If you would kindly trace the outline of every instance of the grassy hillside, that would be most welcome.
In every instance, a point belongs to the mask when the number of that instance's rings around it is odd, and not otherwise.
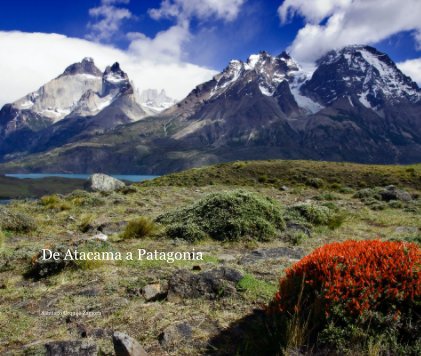
[[[0,199],[38,198],[44,195],[58,193],[63,194],[67,194],[76,189],[83,189],[84,180],[55,177],[50,177],[39,179],[22,179],[0,176]]]
[[[251,186],[261,185],[265,186],[302,185],[337,189],[343,187],[359,188],[390,185],[404,186],[421,189],[421,164],[413,165],[369,165],[346,163],[293,160],[270,160],[268,161],[243,161],[219,164],[207,167],[193,169],[160,177],[152,181],[142,183],[143,186],[201,186],[223,184],[228,185]]]
[[[45,344],[59,341],[88,342],[104,355],[113,355],[111,332],[120,330],[140,342],[150,356],[173,355],[242,355],[309,354],[313,351],[331,355],[360,355],[417,354],[399,339],[393,344],[394,329],[402,327],[401,319],[380,319],[380,327],[348,328],[341,325],[326,331],[330,348],[305,339],[305,326],[292,324],[289,333],[272,333],[278,339],[282,336],[288,339],[280,352],[267,351],[265,344],[273,331],[264,318],[264,309],[271,301],[286,270],[317,248],[332,242],[378,240],[382,242],[421,242],[421,166],[377,166],[305,161],[250,161],[224,164],[177,173],[133,185],[112,193],[76,191],[64,196],[52,195],[30,201],[16,201],[0,209],[0,354],[45,355]],[[39,263],[39,250],[46,247],[56,251],[76,248],[86,252],[102,251],[135,252],[139,249],[189,253],[194,249],[203,252],[203,261],[176,261],[170,264],[164,260],[80,261],[73,263]],[[409,319],[410,333],[421,346],[420,325]],[[74,316],[61,315],[62,311],[100,313]],[[154,299],[148,299],[146,291],[157,288],[161,291]],[[55,313],[43,317],[40,312]],[[385,187],[393,183],[397,188]]]

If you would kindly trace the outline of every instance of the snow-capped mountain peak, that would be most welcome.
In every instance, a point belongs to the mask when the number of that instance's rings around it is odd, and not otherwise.
[[[253,54],[244,62],[237,60],[231,60],[226,68],[220,73],[214,77],[215,84],[209,94],[209,98],[216,97],[226,92],[233,86],[240,82],[244,85],[253,82],[257,83],[261,94],[267,96],[273,96],[281,82],[286,81],[289,83],[295,83],[296,86],[307,78],[306,74],[302,70],[296,62],[285,52],[277,56],[272,56],[264,51],[262,51],[257,54]],[[296,80],[300,77],[301,81]]]
[[[29,94],[13,103],[14,107],[19,110],[31,111],[32,113],[49,119],[53,122],[59,121],[71,113],[73,109],[84,93],[88,91],[99,91],[101,87],[101,79],[102,73],[95,65],[93,60],[89,58],[84,58],[81,62],[75,63],[67,67],[61,75],[45,84],[36,91]]]
[[[108,66],[103,73],[96,67],[93,58],[86,57],[82,61],[69,65],[61,75],[48,82],[37,90],[29,94],[9,105],[15,114],[7,118],[6,132],[11,132],[27,126],[36,131],[69,117],[80,117],[95,116],[122,97],[122,101],[117,104],[130,120],[135,121],[151,113],[151,110],[143,109],[135,97],[133,87],[127,75],[120,67],[118,63]]]
[[[133,88],[130,82],[127,74],[123,70],[122,71],[118,62],[115,62],[112,66],[108,66],[105,70],[103,74],[103,91],[102,96],[110,95],[108,94],[113,93],[115,96],[117,93],[124,94],[128,94],[133,93]]]
[[[393,103],[404,101],[417,102],[421,99],[421,93],[416,83],[402,73],[388,56],[369,46],[354,45],[345,47],[340,50],[334,50],[329,52],[317,62],[318,67],[312,78],[303,88],[305,92],[316,92],[318,101],[328,105],[337,99],[347,96],[356,96],[364,106],[377,110],[386,102]],[[325,82],[329,76],[329,88],[319,83]]]
[[[138,100],[142,106],[149,109],[151,112],[156,113],[160,112],[170,107],[175,104],[176,104],[176,100],[169,97],[166,93],[164,89],[162,89],[159,91],[156,89],[147,89],[138,94]]]

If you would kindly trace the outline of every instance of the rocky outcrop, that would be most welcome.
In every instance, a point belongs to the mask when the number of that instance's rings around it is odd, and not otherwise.
[[[111,192],[123,188],[125,185],[125,183],[119,180],[105,174],[96,173],[90,176],[85,186],[88,190],[102,192]]]
[[[57,341],[49,343],[45,345],[46,352],[46,356],[96,356],[98,353],[97,344],[84,340],[83,341],[77,340],[71,340],[69,341]]]

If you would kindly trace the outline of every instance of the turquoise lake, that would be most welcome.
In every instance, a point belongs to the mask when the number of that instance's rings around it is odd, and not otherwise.
[[[71,174],[39,173],[30,173],[26,174],[6,174],[4,176],[17,178],[22,179],[39,179],[49,177],[59,177],[66,178],[81,179],[85,180],[92,174]],[[152,179],[158,177],[154,175],[115,175],[111,174],[109,175],[117,179],[133,182],[139,182]]]

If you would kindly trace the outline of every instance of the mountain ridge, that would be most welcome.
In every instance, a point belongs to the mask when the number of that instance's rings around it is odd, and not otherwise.
[[[416,83],[400,71],[388,56],[369,46],[349,46],[328,53],[320,58],[314,72],[308,74],[285,51],[275,57],[263,51],[250,56],[246,61],[232,60],[225,69],[210,80],[197,86],[181,101],[156,115],[134,122],[121,122],[121,126],[86,136],[60,147],[50,147],[48,163],[41,155],[28,157],[7,166],[18,170],[91,172],[97,170],[112,173],[165,173],[207,164],[236,160],[280,158],[289,159],[307,159],[372,163],[412,163],[421,161],[421,92]]]

